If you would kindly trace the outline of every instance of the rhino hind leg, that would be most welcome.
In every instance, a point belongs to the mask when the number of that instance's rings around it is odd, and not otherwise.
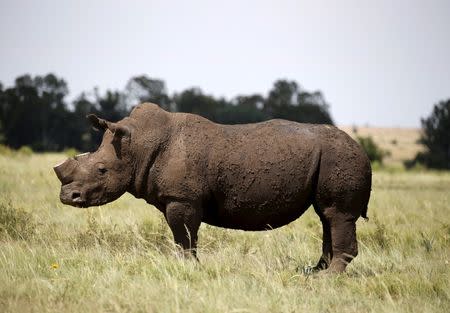
[[[318,212],[322,222],[324,231],[323,240],[323,253],[315,269],[320,270],[327,269],[327,272],[332,273],[340,273],[345,271],[347,265],[357,256],[358,252],[356,233],[356,221],[359,217],[333,207],[328,207]]]
[[[197,260],[197,250],[196,252],[197,245],[198,231],[201,221],[202,212],[198,207],[187,203],[175,202],[170,202],[166,207],[165,216],[168,224],[173,234],[175,243],[183,250],[183,255],[187,257],[193,256]]]
[[[329,221],[325,217],[323,213],[319,210],[318,206],[314,204],[314,208],[316,212],[319,216],[322,224],[323,231],[322,250],[322,254],[317,264],[314,268],[314,271],[319,271],[327,269],[330,265],[333,254],[331,236],[331,229]]]

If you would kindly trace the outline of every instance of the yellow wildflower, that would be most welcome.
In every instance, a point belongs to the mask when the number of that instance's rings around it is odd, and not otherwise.
[[[59,264],[58,263],[54,263],[50,266],[54,269],[58,269],[59,268]]]

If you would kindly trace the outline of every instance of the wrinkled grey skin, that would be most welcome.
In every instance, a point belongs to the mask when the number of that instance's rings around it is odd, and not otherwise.
[[[261,123],[242,125],[219,125],[197,115],[181,113],[169,113],[152,104],[141,104],[134,109],[128,117],[114,124],[91,115],[89,119],[95,128],[105,131],[102,143],[96,152],[69,159],[53,169],[62,183],[60,198],[63,203],[79,207],[101,205],[112,201],[127,192],[152,204],[163,213],[173,233],[175,242],[183,248],[186,254],[196,255],[197,232],[201,222],[221,227],[248,230],[266,230],[286,225],[300,216],[312,204],[323,225],[323,240],[322,255],[316,267],[317,271],[325,268],[329,272],[343,272],[346,266],[357,254],[355,223],[360,216],[366,217],[367,208],[371,187],[371,167],[366,154],[356,142],[343,132],[333,126],[302,124],[281,120],[273,120]]]

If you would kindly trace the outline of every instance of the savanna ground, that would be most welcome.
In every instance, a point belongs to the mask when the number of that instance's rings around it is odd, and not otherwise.
[[[145,202],[126,195],[108,205],[84,210],[62,205],[58,200],[59,183],[51,167],[66,157],[62,154],[7,153],[0,156],[0,312],[450,312],[450,172],[407,172],[396,169],[375,171],[373,177],[373,192],[369,207],[370,221],[358,220],[359,256],[350,264],[346,274],[324,277],[313,275],[307,276],[302,273],[304,267],[315,263],[319,257],[321,246],[321,224],[312,209],[295,222],[276,230],[265,232],[247,232],[228,230],[202,225],[200,232],[200,263],[178,258],[168,228],[160,213]]]

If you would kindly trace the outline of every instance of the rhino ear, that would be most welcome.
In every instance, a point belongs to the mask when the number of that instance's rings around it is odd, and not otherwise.
[[[126,126],[104,120],[104,119],[99,118],[94,114],[90,114],[86,116],[88,117],[87,118],[91,123],[94,129],[98,131],[100,130],[104,131],[108,128],[114,135],[114,139],[121,139],[119,138],[130,136],[130,129]]]
[[[129,137],[131,132],[130,133],[130,129],[126,126],[117,124],[118,123],[108,123],[108,129],[112,132],[114,133],[114,139],[119,139],[123,137]]]
[[[85,117],[90,121],[90,122],[92,125],[94,129],[94,130],[99,131],[101,130],[104,131],[108,128],[108,122],[100,118],[99,118],[94,114],[90,114]]]

